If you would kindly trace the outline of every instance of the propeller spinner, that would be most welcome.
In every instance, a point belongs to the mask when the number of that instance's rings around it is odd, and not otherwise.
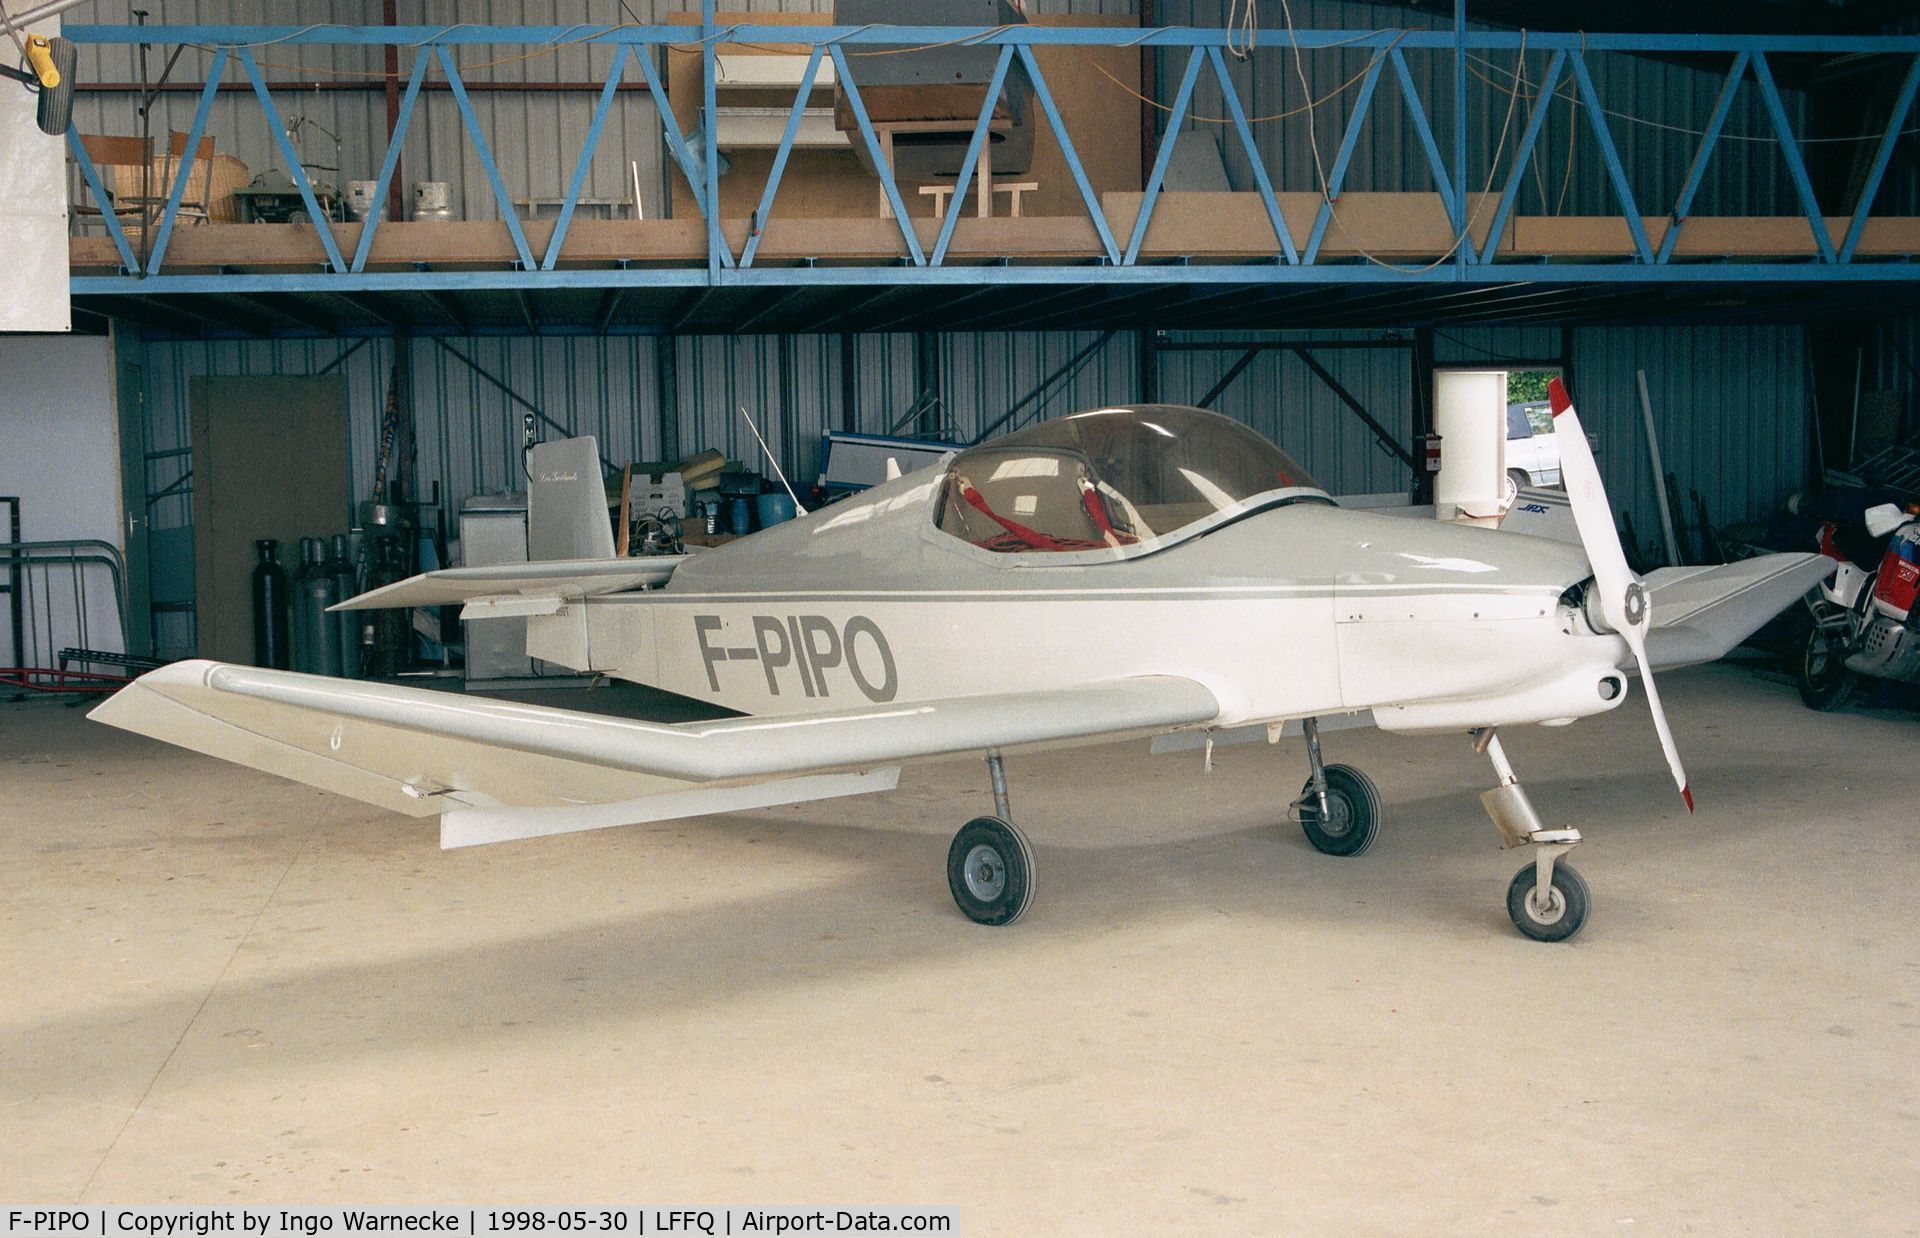
[[[1602,616],[1626,641],[1635,658],[1658,736],[1675,782],[1690,813],[1695,810],[1691,789],[1663,709],[1646,652],[1646,636],[1651,624],[1650,602],[1644,582],[1629,567],[1615,527],[1613,514],[1589,443],[1563,382],[1557,376],[1550,381],[1549,392],[1564,483],[1577,529],[1592,570]]]

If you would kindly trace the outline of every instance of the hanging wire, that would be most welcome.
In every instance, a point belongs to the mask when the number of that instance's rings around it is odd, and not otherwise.
[[[1332,201],[1328,195],[1327,178],[1317,138],[1317,125],[1312,102],[1312,91],[1305,73],[1303,55],[1298,40],[1289,0],[1280,0],[1295,70],[1304,95],[1309,102],[1306,109],[1309,140],[1316,174],[1322,193],[1323,200]],[[1374,64],[1369,63],[1368,72],[1373,72]]]
[[[1347,228],[1335,209],[1317,138],[1316,119],[1309,104],[1308,131],[1321,198],[1328,210],[1328,218],[1354,248],[1355,253],[1373,265],[1405,274],[1417,274],[1434,269],[1452,259],[1468,240],[1490,193],[1510,132],[1519,97],[1518,92],[1509,91],[1509,104],[1496,147],[1489,161],[1486,181],[1473,212],[1463,216],[1452,243],[1440,256],[1425,264],[1410,267],[1384,260],[1362,246]],[[1288,0],[1280,0],[1296,73],[1308,98],[1312,97]],[[1523,63],[1526,52],[1527,31],[1522,28],[1519,58]],[[1459,189],[1464,196],[1465,188],[1463,184]]]
[[[1239,59],[1246,60],[1256,45],[1258,26],[1258,0],[1230,0],[1226,26],[1228,52]]]
[[[1402,30],[1359,71],[1325,94],[1302,105],[1281,112],[1246,118],[1249,125],[1279,121],[1303,114],[1338,97],[1366,77],[1375,63],[1411,32]],[[1109,71],[1083,49],[1078,49],[1083,60],[1111,83],[1137,100],[1163,113],[1171,113],[1173,108],[1139,92]],[[1232,118],[1201,115],[1189,111],[1185,119],[1201,123],[1226,125],[1235,123]],[[1373,30],[1327,46],[1333,48],[1350,46],[1386,32]]]

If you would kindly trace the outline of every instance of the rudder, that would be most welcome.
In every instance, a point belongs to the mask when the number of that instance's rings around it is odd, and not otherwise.
[[[538,443],[528,449],[529,503],[528,551],[530,561],[613,559],[615,548],[596,438],[590,436]]]

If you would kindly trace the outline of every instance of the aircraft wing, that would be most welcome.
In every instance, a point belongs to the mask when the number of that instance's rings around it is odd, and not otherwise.
[[[93,719],[402,812],[425,816],[461,805],[486,809],[614,804],[660,795],[842,771],[865,771],[952,754],[1156,731],[1211,720],[1220,708],[1210,691],[1189,679],[1142,676],[1062,689],[864,707],[835,713],[659,724],[442,692],[194,660],[151,671],[92,711]]]
[[[1707,662],[1723,656],[1828,575],[1835,565],[1833,560],[1814,554],[1781,553],[1755,557],[1716,567],[1659,568],[1647,576],[1653,626],[1648,638],[1648,656],[1656,669]]]
[[[330,611],[465,604],[472,608],[467,618],[480,618],[554,613],[568,600],[663,585],[687,555],[558,560],[446,569],[424,573],[356,596],[329,607]]]

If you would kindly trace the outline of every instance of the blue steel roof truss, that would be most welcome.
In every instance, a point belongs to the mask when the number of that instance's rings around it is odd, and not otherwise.
[[[1305,244],[1297,248],[1222,51],[1246,33],[1201,28],[785,26],[776,22],[720,26],[704,0],[699,48],[707,69],[697,157],[668,99],[653,57],[669,44],[686,46],[688,26],[78,26],[67,35],[80,43],[199,44],[214,52],[187,140],[197,150],[223,69],[235,59],[251,85],[326,254],[322,270],[185,274],[167,269],[169,245],[186,187],[189,161],[181,161],[144,265],[136,255],[76,131],[69,130],[69,149],[103,212],[122,269],[116,274],[74,276],[75,294],[287,293],[513,289],[1050,284],[1507,284],[1901,281],[1920,279],[1910,256],[1858,258],[1859,243],[1920,86],[1920,36],[1595,35],[1447,30],[1254,32],[1255,46],[1292,50],[1372,49]],[[293,148],[249,44],[398,45],[415,55],[369,216],[348,259]],[[610,44],[614,53],[546,250],[536,259],[460,75],[455,50],[471,44],[564,44]],[[440,64],[519,259],[511,270],[369,272],[365,266],[430,60]],[[1001,49],[945,216],[930,250],[923,247],[848,63],[849,48],[959,42]],[[576,209],[629,58],[640,63],[670,155],[706,225],[706,262],[682,267],[560,267]],[[1005,84],[1017,60],[1053,135],[1101,246],[1088,260],[1021,264],[950,260],[955,231]],[[819,67],[828,58],[899,230],[903,254],[892,260],[846,265],[755,265]],[[1118,242],[1033,49],[1056,46],[1177,48],[1189,51],[1125,246]],[[1650,241],[1586,60],[1590,52],[1723,54],[1729,72],[1657,246]],[[1327,234],[1382,77],[1390,67],[1456,238],[1450,259],[1417,268],[1323,257]],[[1909,65],[1838,246],[1830,234],[1767,56],[1807,52],[1905,54]],[[1751,72],[1814,242],[1813,257],[1676,261],[1676,248],[1739,88]],[[1232,262],[1168,261],[1144,245],[1203,65],[1210,69],[1276,245],[1273,255]],[[1414,52],[1463,60],[1470,52],[1523,54],[1543,48],[1552,56],[1513,156],[1486,239],[1472,244],[1459,132],[1452,174],[1406,56]],[[1581,104],[1634,247],[1625,261],[1503,259],[1500,250],[1563,73]],[[720,228],[712,77],[717,46],[733,42],[802,44],[809,57],[742,251],[734,255]]]

